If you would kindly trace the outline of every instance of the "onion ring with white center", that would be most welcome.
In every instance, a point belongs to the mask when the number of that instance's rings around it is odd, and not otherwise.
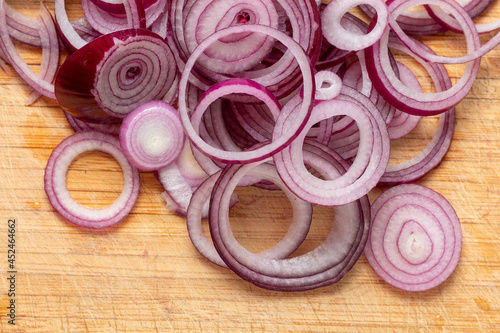
[[[372,218],[370,235],[365,248],[365,255],[375,272],[387,282],[398,288],[410,291],[420,291],[432,288],[440,284],[450,276],[458,263],[461,251],[462,237],[460,222],[451,204],[440,194],[424,186],[413,184],[406,184],[396,186],[382,193],[374,202],[372,206]]]

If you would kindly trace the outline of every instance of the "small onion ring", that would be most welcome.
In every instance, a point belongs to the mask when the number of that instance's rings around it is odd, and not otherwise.
[[[139,193],[140,183],[139,171],[130,164],[121,150],[119,140],[111,135],[95,132],[78,132],[64,139],[51,153],[45,171],[45,191],[52,206],[66,220],[80,226],[90,228],[104,228],[116,224],[128,215],[134,205]],[[124,186],[118,198],[109,206],[103,209],[94,209],[83,206],[72,198],[66,184],[66,174],[71,163],[78,155],[91,150],[97,150],[111,155],[117,160],[122,169],[124,180]]]

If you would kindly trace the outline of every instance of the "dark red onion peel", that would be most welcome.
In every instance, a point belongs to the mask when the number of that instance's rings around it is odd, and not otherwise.
[[[52,83],[58,70],[60,57],[59,40],[57,36],[57,31],[51,14],[46,6],[42,3],[40,7],[38,27],[42,52],[42,56],[40,68],[38,74],[39,77],[48,82]],[[26,104],[29,105],[33,104],[38,98],[42,96],[39,92],[33,91],[28,97]]]
[[[410,291],[420,291],[432,288],[440,284],[450,276],[458,263],[462,245],[462,236],[460,222],[451,204],[440,194],[424,186],[413,184],[406,184],[393,187],[382,193],[374,202],[371,209],[372,213],[370,233],[365,249],[365,255],[375,272],[387,282],[398,288]]]
[[[90,228],[105,228],[117,223],[127,216],[132,209],[139,194],[140,182],[139,171],[129,163],[121,149],[119,140],[113,136],[97,132],[77,132],[63,140],[51,153],[45,171],[45,191],[50,203],[57,212],[68,221],[80,226]],[[109,206],[103,209],[94,209],[83,206],[74,200],[71,196],[66,185],[66,174],[71,163],[77,156],[85,152],[94,150],[102,151],[114,157],[120,165],[123,173],[124,186],[118,198]]]

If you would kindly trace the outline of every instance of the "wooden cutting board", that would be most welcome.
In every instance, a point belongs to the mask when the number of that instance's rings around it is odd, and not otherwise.
[[[141,173],[141,189],[138,201],[129,217],[114,227],[100,231],[85,230],[71,225],[56,214],[48,202],[43,189],[44,168],[51,151],[64,138],[73,133],[60,109],[54,101],[43,98],[30,107],[24,105],[30,89],[12,70],[0,72],[0,328],[3,332],[117,332],[225,331],[230,332],[268,331],[307,332],[498,332],[500,323],[500,144],[500,48],[485,56],[472,91],[457,107],[456,132],[449,152],[440,166],[418,182],[443,194],[453,205],[462,223],[463,249],[458,267],[448,280],[440,286],[425,292],[411,293],[393,288],[376,275],[363,255],[349,274],[337,284],[306,292],[288,293],[263,290],[240,279],[230,271],[211,264],[199,255],[190,243],[183,218],[169,212],[160,196],[162,189],[151,173]],[[240,202],[231,213],[233,229],[238,240],[252,250],[262,249],[279,241],[288,226],[290,214],[289,204],[282,193],[246,189],[238,191]],[[72,164],[68,177],[68,186],[77,201],[90,206],[102,207],[118,196],[122,182],[118,163],[102,154],[84,155]],[[408,140],[411,150],[404,147],[405,140],[394,144],[393,161],[407,157],[424,147],[433,134],[437,118],[425,119]],[[316,207],[310,235],[297,253],[304,253],[318,245],[331,227],[333,209]],[[10,277],[8,262],[8,219],[15,219],[15,326],[8,324]],[[464,51],[461,40],[448,33],[437,37],[423,39],[438,52]],[[41,51],[31,47],[17,45],[19,52],[36,72],[40,63]],[[8,3],[25,14],[36,18],[38,2],[16,0]],[[500,6],[497,1],[484,20],[500,18]],[[81,11],[78,2],[66,2],[75,19]],[[463,67],[449,66],[451,76],[455,82]],[[379,188],[369,193],[372,200],[385,189]],[[52,11],[53,3],[46,2]]]

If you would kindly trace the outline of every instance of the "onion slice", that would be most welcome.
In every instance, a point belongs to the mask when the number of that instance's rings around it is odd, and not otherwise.
[[[200,147],[205,147],[204,152],[210,154],[213,158],[223,162],[244,163],[248,163],[269,157],[274,153],[282,149],[293,140],[306,123],[313,105],[312,102],[314,91],[314,80],[312,76],[312,71],[309,59],[301,47],[291,38],[282,32],[266,26],[254,25],[245,25],[243,26],[234,26],[220,30],[207,38],[198,46],[187,61],[179,83],[179,98],[178,103],[181,119],[185,130],[195,146]],[[255,150],[242,152],[233,152],[229,153],[225,151],[211,147],[204,142],[197,134],[197,130],[191,122],[187,102],[188,82],[190,74],[198,58],[213,42],[236,33],[238,34],[247,32],[260,33],[268,35],[281,41],[295,57],[301,70],[303,75],[304,93],[303,92],[304,99],[300,107],[296,112],[295,120],[281,136],[277,137],[269,144]],[[257,79],[255,83],[250,80],[243,81],[256,91],[262,91],[262,86]],[[238,86],[244,83],[239,81]],[[237,90],[233,92],[241,92]]]
[[[90,228],[105,228],[117,223],[127,216],[132,209],[139,194],[140,182],[139,171],[129,163],[122,151],[118,139],[110,135],[97,132],[78,132],[66,138],[54,149],[49,158],[45,171],[45,191],[52,206],[66,220],[80,226]],[[76,157],[85,152],[96,150],[112,155],[118,162],[123,172],[124,186],[118,198],[109,206],[103,209],[94,209],[83,206],[73,199],[66,185],[66,176],[69,166]]]
[[[335,99],[329,101],[325,101],[314,107],[311,117],[305,129],[309,129],[315,124],[326,119],[342,115],[346,115],[355,120],[360,130],[360,142],[357,156],[347,172],[340,177],[328,180],[318,179],[309,172],[304,165],[303,147],[306,131],[302,132],[295,141],[274,156],[274,162],[280,176],[288,187],[301,198],[315,204],[329,206],[346,204],[362,197],[368,193],[372,188],[376,186],[380,178],[384,173],[389,161],[390,142],[385,122],[378,113],[371,113],[352,102]],[[321,172],[322,165],[314,163],[315,170]],[[279,123],[276,129],[277,133],[280,129]],[[306,161],[307,163],[311,163],[310,159]]]
[[[151,101],[140,106],[130,113],[123,121],[120,130],[120,141],[124,153],[132,164],[141,170],[152,171],[160,169],[169,165],[177,159],[183,149],[185,136],[182,128],[177,110],[167,103],[160,101]]]
[[[14,69],[23,80],[34,89],[41,94],[51,99],[55,99],[54,86],[51,82],[48,82],[37,76],[25,61],[21,57],[17,51],[12,41],[7,28],[6,15],[4,8],[5,0],[0,0],[0,48],[3,52],[6,58],[6,60]]]
[[[38,24],[39,26],[38,32],[39,30],[40,41],[42,49],[42,56],[40,68],[38,74],[39,77],[48,82],[52,83],[58,70],[60,57],[59,41],[56,28],[51,14],[46,6],[42,2],[41,4],[39,14],[39,20]],[[33,104],[38,98],[42,96],[39,92],[34,91],[29,96],[26,103],[28,105]]]
[[[86,45],[87,43],[77,32],[69,20],[66,9],[65,0],[54,0],[54,12],[59,33],[63,43],[67,49],[71,52],[75,51]]]
[[[368,235],[369,217],[369,202],[367,196],[346,205],[336,207],[332,229],[323,243],[318,247],[310,252],[296,257],[284,259],[272,259],[250,252],[238,243],[231,231],[228,215],[228,207],[230,196],[240,180],[253,169],[258,167],[256,176],[272,181],[279,186],[283,186],[273,165],[258,162],[250,164],[239,164],[229,165],[224,168],[213,190],[210,205],[210,215],[209,220],[211,236],[217,251],[226,264],[236,273],[244,279],[260,287],[273,290],[290,291],[308,290],[334,283],[340,280],[353,266],[361,254]],[[326,176],[332,178],[336,177],[341,171],[331,168]]]
[[[438,286],[450,276],[458,263],[462,245],[462,236],[460,222],[451,204],[440,194],[424,186],[413,184],[405,184],[393,187],[381,194],[374,202],[372,206],[372,211],[370,235],[365,248],[365,255],[374,271],[387,282],[398,288],[410,291],[422,291]]]
[[[379,0],[333,0],[321,11],[322,29],[322,33],[325,39],[332,45],[340,49],[348,51],[359,51],[375,43],[382,35],[385,31],[388,25],[388,12],[386,4]],[[376,12],[375,18],[376,22],[370,31],[365,35],[360,34],[346,29],[341,23],[343,17],[349,10],[361,4],[368,5],[372,7]]]
[[[150,101],[163,99],[174,83],[177,73],[174,57],[169,47],[161,37],[152,32],[142,29],[128,29],[105,35],[94,40],[70,55],[62,65],[57,74],[55,84],[55,94],[61,107],[73,116],[86,118],[94,121],[109,122],[117,122],[140,105]]]

